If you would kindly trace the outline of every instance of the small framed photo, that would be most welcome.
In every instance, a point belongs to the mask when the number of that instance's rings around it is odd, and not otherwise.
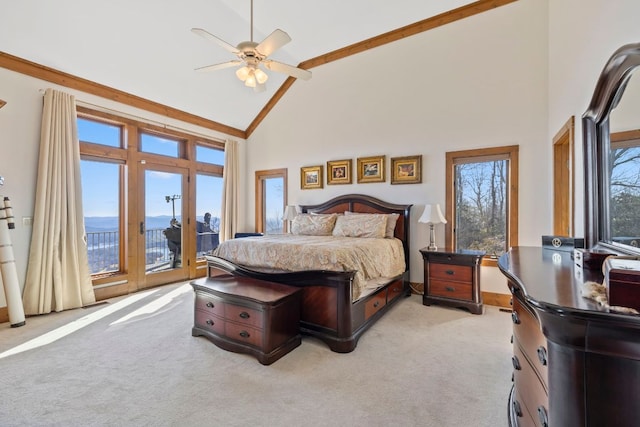
[[[385,182],[386,179],[384,166],[385,164],[385,156],[364,157],[357,159],[357,182],[362,183]]]
[[[322,175],[323,165],[318,165],[320,166],[301,167],[301,189],[318,189],[323,188],[323,173]]]
[[[352,184],[352,176],[351,172],[352,164],[351,158],[346,160],[328,161],[327,164],[327,185],[348,184]]]
[[[391,158],[391,184],[413,184],[422,182],[422,174],[421,165],[422,155],[417,155],[415,156],[411,156]]]

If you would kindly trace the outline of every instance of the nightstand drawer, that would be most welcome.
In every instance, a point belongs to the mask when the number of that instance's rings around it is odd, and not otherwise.
[[[245,343],[257,347],[262,347],[262,335],[261,331],[246,325],[239,324],[231,322],[226,322],[225,329],[225,336],[235,341]]]
[[[201,310],[223,317],[224,315],[224,304],[221,299],[212,297],[205,294],[201,292],[196,292],[195,310]]]
[[[214,315],[209,312],[202,310],[195,310],[195,325],[202,328],[217,334],[224,334],[224,325],[225,323],[223,319]]]
[[[472,266],[464,266],[448,264],[430,263],[429,266],[429,278],[434,279],[451,280],[471,283],[472,279]]]
[[[429,295],[457,299],[472,300],[472,283],[454,282],[445,280],[431,279],[429,282]]]

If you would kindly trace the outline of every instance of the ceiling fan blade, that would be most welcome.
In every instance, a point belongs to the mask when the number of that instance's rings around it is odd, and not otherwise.
[[[205,72],[218,70],[235,66],[242,64],[243,61],[239,60],[234,60],[226,62],[217,64],[216,64],[200,67],[195,69],[195,71],[200,71]]]
[[[295,67],[290,65],[275,61],[271,60],[264,60],[263,63],[265,67],[271,70],[287,74],[293,77],[298,78],[304,80],[308,80],[312,77],[312,73],[310,71]]]
[[[238,49],[234,46],[219,38],[210,33],[203,29],[199,28],[192,28],[191,30],[193,33],[218,44],[218,45],[232,53],[237,54],[239,53]]]
[[[279,29],[276,29],[259,44],[256,48],[258,52],[266,57],[270,55],[275,51],[291,41],[290,36],[285,32]]]

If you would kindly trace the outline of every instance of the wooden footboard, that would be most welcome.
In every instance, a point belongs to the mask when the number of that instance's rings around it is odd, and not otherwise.
[[[290,285],[303,288],[300,327],[301,333],[321,339],[335,352],[346,353],[354,350],[361,335],[367,329],[403,295],[409,295],[408,273],[399,276],[373,293],[355,302],[351,301],[352,282],[356,272],[309,271],[299,272],[268,272],[255,270],[241,266],[215,256],[208,256],[208,276],[213,277],[230,274]]]

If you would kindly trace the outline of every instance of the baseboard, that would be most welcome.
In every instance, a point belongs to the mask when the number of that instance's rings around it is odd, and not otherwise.
[[[506,294],[490,292],[486,292],[482,291],[482,299],[483,303],[488,305],[511,309],[511,294]],[[410,288],[412,294],[424,295],[424,283],[410,282]]]
[[[507,294],[488,292],[481,292],[482,294],[483,303],[488,305],[495,306],[503,308],[511,309],[511,294]]]
[[[8,307],[0,307],[0,323],[4,323],[9,322]]]

